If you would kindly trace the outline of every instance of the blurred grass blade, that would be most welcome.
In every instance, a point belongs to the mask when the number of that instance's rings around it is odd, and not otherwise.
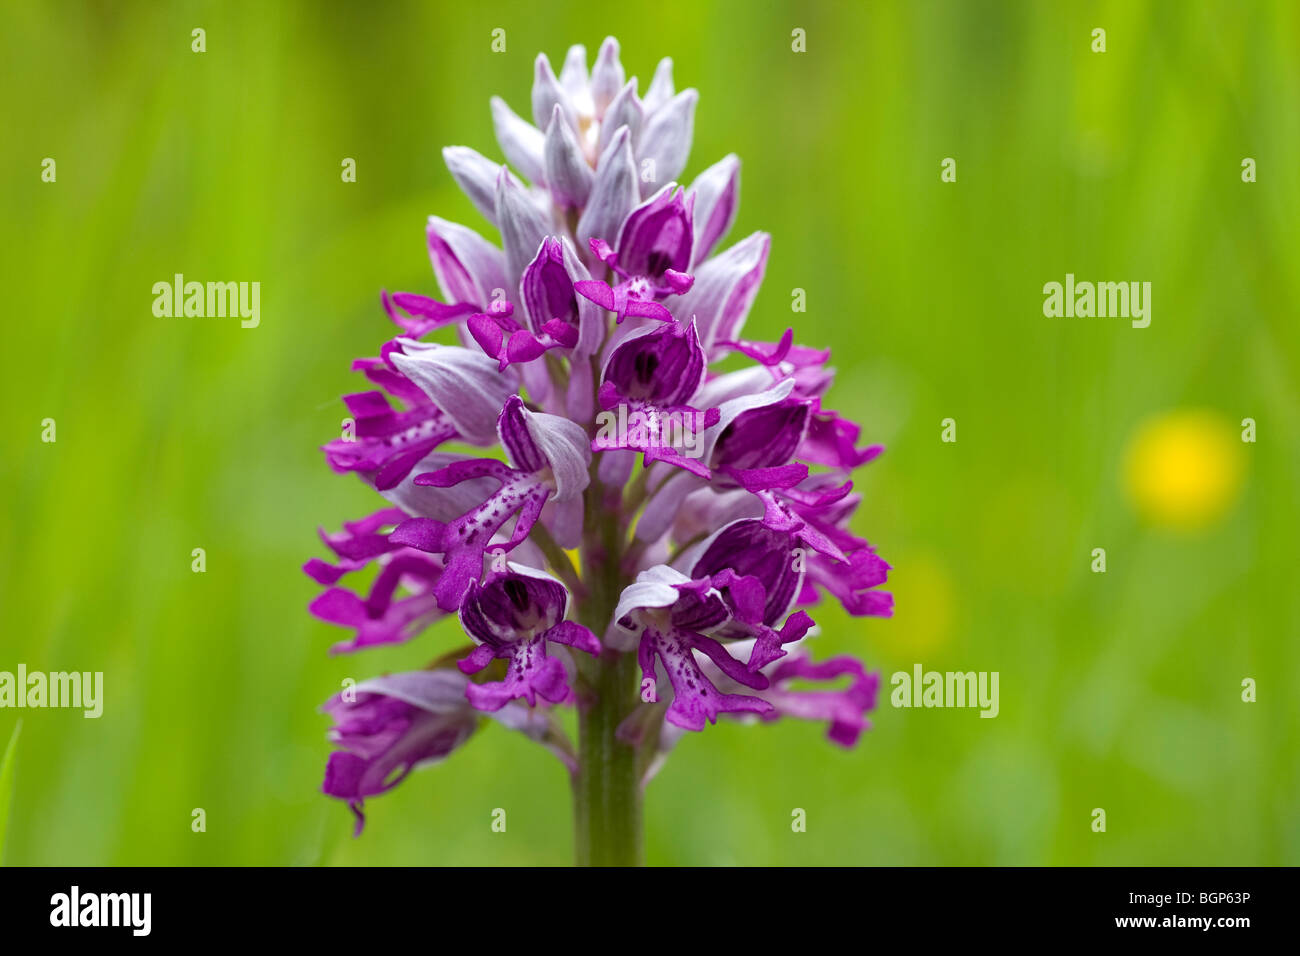
[[[17,745],[22,724],[21,719],[16,725],[0,761],[0,865],[3,865],[7,826],[13,786]]]

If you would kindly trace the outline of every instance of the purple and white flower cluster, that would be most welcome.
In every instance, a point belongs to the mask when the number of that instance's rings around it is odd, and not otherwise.
[[[424,670],[372,679],[325,704],[335,724],[323,791],[350,803],[361,829],[363,801],[462,745],[487,715],[538,740],[575,770],[580,760],[553,709],[599,706],[600,670],[634,659],[642,677],[618,703],[620,741],[657,751],[642,763],[651,768],[671,741],[724,715],[823,720],[833,741],[852,746],[876,701],[879,678],[851,657],[815,661],[806,648],[815,625],[807,610],[828,594],[853,615],[889,616],[893,598],[881,589],[890,567],[848,524],[860,500],[847,476],[882,450],[858,445],[859,427],[822,404],[833,378],[828,352],[795,345],[789,330],[775,343],[745,340],[742,329],[763,277],[771,238],[759,231],[717,252],[738,211],[739,160],[729,155],[679,186],[691,144],[697,93],[674,90],[671,60],[661,61],[644,96],[625,74],[613,38],[605,40],[589,74],[584,48],[571,48],[557,76],[544,54],[537,59],[530,123],[494,97],[491,109],[506,166],[463,146],[443,150],[451,175],[501,237],[500,248],[466,226],[431,216],[426,238],[441,297],[384,292],[382,306],[401,331],[374,356],[353,362],[373,388],[343,397],[355,429],[323,447],[334,471],[355,473],[385,500],[385,507],[322,537],[336,559],[308,561],[305,571],[326,589],[310,604],[313,615],[350,632],[336,653],[410,641],[443,616],[455,614],[472,644]],[[690,448],[663,442],[659,422],[685,416],[703,427]],[[639,427],[597,434],[612,410]],[[343,577],[370,572],[363,595],[338,586]],[[426,340],[450,327],[457,345]]]

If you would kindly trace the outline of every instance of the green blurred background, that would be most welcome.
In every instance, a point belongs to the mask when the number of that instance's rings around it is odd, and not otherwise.
[[[861,621],[822,608],[820,652],[855,652],[879,670],[998,670],[1002,711],[877,709],[874,728],[851,753],[825,742],[820,725],[718,726],[683,741],[647,793],[649,863],[1262,864],[1300,863],[1300,589],[1296,588],[1300,469],[1297,211],[1300,207],[1300,10],[1293,2],[975,2],[578,4],[9,3],[2,21],[4,344],[0,590],[0,670],[104,670],[106,709],[98,721],[64,709],[23,712],[6,864],[532,864],[571,860],[570,795],[559,763],[521,738],[493,725],[461,752],[370,803],[368,832],[352,841],[347,809],[317,793],[327,749],[318,705],[346,679],[415,666],[453,645],[452,623],[405,647],[331,659],[336,632],[305,613],[315,588],[298,566],[320,550],[314,531],[369,512],[377,498],[326,468],[316,446],[338,431],[352,356],[372,354],[392,330],[377,305],[380,287],[435,293],[422,233],[431,212],[493,234],[445,173],[439,148],[460,142],[496,157],[487,100],[495,92],[526,114],[534,55],[616,35],[643,90],[660,55],[674,57],[678,84],[701,90],[689,178],[730,150],[743,158],[742,212],[730,238],[770,230],[773,254],[748,332],[772,340],[793,320],[804,343],[831,346],[840,375],[832,402],[889,451],[859,475],[866,500],[856,524],[894,565],[895,619]],[[1125,451],[1142,426],[1184,409],[1203,409],[1226,437],[1172,452],[1241,475],[1194,530],[1168,528],[1125,491]],[[151,285],[180,272],[192,279],[261,281],[262,322],[153,317]],[[1043,317],[1043,283],[1078,278],[1153,282],[1153,323]],[[807,289],[808,312],[791,317],[791,289]],[[1258,421],[1257,443],[1237,440],[1243,417]],[[942,158],[957,159],[958,182],[940,183]],[[508,833],[490,832],[494,807],[508,809]],[[1242,157],[1258,161],[1258,183],[1241,182]],[[1092,28],[1107,29],[1107,53],[1090,52]],[[357,183],[340,182],[342,158],[357,159]],[[808,833],[791,833],[793,807],[807,810]],[[1241,702],[1242,678],[1258,680],[1258,702]],[[190,52],[192,28],[207,30],[207,53]],[[40,181],[42,158],[57,159],[57,183]],[[190,572],[194,547],[207,549],[207,573]],[[1089,571],[1095,547],[1107,549],[1107,573]],[[1107,810],[1107,833],[1091,832],[1092,808]],[[940,420],[952,417],[959,441],[940,442]],[[0,710],[0,748],[19,715]],[[42,419],[57,420],[57,442],[40,442]],[[807,53],[791,52],[793,28],[807,30]],[[207,832],[190,831],[194,807],[206,809]],[[496,27],[506,29],[507,53],[489,51]]]

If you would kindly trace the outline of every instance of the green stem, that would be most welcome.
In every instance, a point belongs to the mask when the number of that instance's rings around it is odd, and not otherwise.
[[[595,699],[579,713],[579,769],[574,781],[576,863],[585,866],[636,866],[642,863],[642,794],[635,749],[616,738],[616,731],[636,700],[636,662],[632,654],[609,652],[601,662],[594,688]]]
[[[642,860],[642,790],[635,747],[616,738],[617,729],[638,704],[637,663],[633,654],[607,649],[585,669],[579,690],[579,740],[578,769],[574,777],[576,863],[580,865],[605,866],[641,865]],[[581,550],[583,578],[588,594],[581,608],[582,623],[603,636],[625,582],[621,569],[621,539],[617,510],[602,509],[603,485],[594,480],[588,490],[588,525]]]
[[[586,597],[586,590],[567,553],[559,546],[546,528],[539,522],[532,528],[532,537],[543,553],[555,573],[563,582],[577,601]]]

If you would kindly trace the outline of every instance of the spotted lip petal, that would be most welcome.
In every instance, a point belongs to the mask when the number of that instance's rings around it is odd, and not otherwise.
[[[497,487],[481,502],[450,522],[420,517],[404,521],[388,536],[391,542],[429,553],[445,555],[445,568],[433,590],[439,607],[448,611],[457,609],[470,583],[481,576],[486,552],[490,547],[505,554],[522,544],[539,518],[552,489],[536,476],[510,467],[492,458],[457,462],[437,471],[415,476],[415,484],[448,489],[470,479],[492,478]],[[514,531],[504,543],[494,544],[494,538],[513,516],[515,520]]]
[[[724,713],[766,713],[773,709],[772,704],[752,695],[722,692],[706,677],[695,657],[697,651],[705,655],[725,674],[735,661],[716,641],[687,634],[681,630],[663,631],[647,627],[642,637],[638,652],[638,659],[644,679],[656,686],[656,659],[662,662],[675,696],[664,716],[668,722],[687,730],[700,731],[708,723],[716,723],[718,716]]]
[[[421,517],[402,522],[389,537],[390,542],[426,552],[445,555],[445,568],[433,590],[443,611],[457,609],[471,582],[479,580],[487,550],[508,553],[523,543],[541,516],[549,499],[561,504],[579,498],[589,481],[590,452],[585,430],[577,424],[557,416],[527,411],[518,395],[510,395],[498,419],[498,433],[514,467],[494,459],[458,460],[436,471],[415,476],[415,485],[448,489],[474,479],[491,479],[497,486],[483,500],[450,522]],[[513,516],[515,523],[508,540],[494,544],[493,539]]]
[[[377,490],[386,490],[397,485],[426,454],[459,434],[450,418],[431,402],[426,399],[405,410],[395,410],[381,391],[369,391],[344,396],[344,402],[355,425],[355,432],[349,437],[332,440],[323,447],[328,463],[337,472],[373,472]]]
[[[721,593],[710,579],[692,579],[665,565],[644,572],[622,593],[614,614],[615,646],[626,647],[633,643],[619,634],[635,636],[639,665],[651,688],[657,687],[657,663],[662,664],[675,694],[664,718],[682,729],[699,730],[723,713],[738,712],[767,713],[772,705],[745,693],[723,693],[705,676],[695,655],[700,654],[715,669],[737,684],[759,689],[768,687],[768,679],[736,658],[721,642],[703,632],[723,623],[727,617]],[[732,576],[724,575],[721,584],[725,587],[733,583]]]

